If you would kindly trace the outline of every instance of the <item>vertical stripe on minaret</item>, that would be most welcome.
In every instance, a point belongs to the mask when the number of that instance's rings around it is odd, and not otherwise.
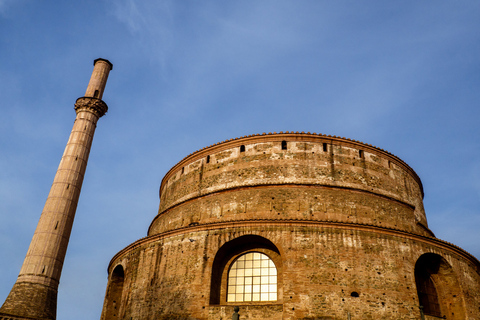
[[[94,63],[94,69],[85,96],[78,99],[75,104],[76,117],[74,125],[58,168],[49,194],[17,280],[5,302],[0,309],[0,319],[4,316],[14,319],[55,319],[58,286],[74,218],[97,121],[107,112],[108,106],[101,100],[112,64],[107,60],[98,58]]]

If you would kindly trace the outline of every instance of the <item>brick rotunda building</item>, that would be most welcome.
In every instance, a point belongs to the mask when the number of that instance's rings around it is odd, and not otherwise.
[[[108,268],[109,280],[101,319],[232,319],[233,307],[240,306],[240,319],[480,319],[480,263],[475,257],[458,247],[436,238],[428,226],[422,201],[423,193],[422,183],[416,173],[401,159],[379,148],[353,140],[333,136],[305,133],[281,133],[254,135],[225,141],[192,153],[172,168],[163,179],[160,188],[160,204],[158,213],[149,227],[147,236],[133,243],[114,256]]]

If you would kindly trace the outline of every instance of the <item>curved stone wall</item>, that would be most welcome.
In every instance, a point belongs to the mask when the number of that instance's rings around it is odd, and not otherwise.
[[[279,134],[246,137],[221,143],[201,150],[187,157],[169,171],[163,180],[160,189],[160,203],[159,214],[149,229],[149,235],[199,221],[201,217],[211,221],[214,217],[221,218],[233,211],[239,213],[232,219],[246,219],[249,211],[270,219],[325,219],[383,225],[424,234],[432,234],[428,229],[423,206],[423,191],[420,179],[413,170],[400,159],[378,148],[347,139],[308,134],[283,133]],[[240,192],[234,197],[222,194],[248,187],[254,194],[272,186],[283,186],[286,193],[282,199],[282,193],[275,199],[267,194],[264,198],[253,197],[247,192]],[[199,211],[195,216],[176,208],[193,199],[202,199],[200,203],[207,203],[207,207]],[[343,194],[352,200],[339,203],[337,196],[344,198]],[[353,192],[358,192],[358,197],[372,201],[356,201]],[[218,197],[205,199],[208,194]],[[306,190],[297,190],[302,185]],[[396,208],[390,211],[390,205]]]
[[[317,225],[300,221],[282,222],[253,221],[240,223],[234,222],[204,226],[194,226],[145,238],[131,245],[114,257],[109,268],[109,274],[120,264],[126,269],[122,300],[118,304],[119,319],[230,319],[234,305],[239,305],[242,319],[347,319],[348,312],[353,319],[420,319],[414,271],[416,262],[422,254],[432,252],[444,258],[451,267],[452,280],[462,286],[454,288],[454,294],[443,299],[443,305],[460,305],[463,316],[450,315],[450,319],[478,319],[480,315],[476,302],[480,297],[480,266],[475,258],[458,248],[440,240],[398,231],[364,226],[327,223]],[[224,245],[244,236],[260,236],[276,246],[282,263],[278,300],[273,302],[227,303],[224,294],[212,303],[210,295],[215,285],[222,286],[222,281],[211,281],[218,276],[213,265],[217,254]],[[241,251],[242,247],[234,249],[232,254]],[[228,255],[224,260],[232,260]],[[105,306],[109,298],[107,294]]]
[[[260,320],[287,319],[420,319],[420,298],[422,291],[417,288],[417,281],[435,281],[439,309],[449,319],[480,319],[480,310],[476,304],[480,297],[480,261],[461,249],[436,238],[428,228],[423,205],[423,191],[420,179],[408,165],[394,155],[373,146],[342,138],[300,133],[283,133],[251,136],[222,142],[191,154],[171,169],[161,182],[159,211],[149,228],[148,235],[120,251],[109,264],[109,281],[101,320],[132,319],[231,319],[234,305],[239,305],[241,319]],[[277,274],[276,301],[256,301],[228,302],[228,275],[236,258],[251,252],[263,253],[275,264]],[[428,268],[430,261],[437,261],[437,269]],[[430,310],[425,319],[437,319]],[[428,271],[432,274],[418,276]]]

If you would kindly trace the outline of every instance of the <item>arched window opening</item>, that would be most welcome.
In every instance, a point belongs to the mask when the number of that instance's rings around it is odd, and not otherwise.
[[[441,258],[440,256],[433,254],[425,254],[419,258],[415,266],[415,279],[419,303],[423,308],[423,312],[427,315],[442,317],[437,290],[433,280],[433,275],[438,274]]]
[[[216,305],[220,304],[241,303],[245,302],[248,303],[257,302],[258,304],[269,303],[273,301],[281,302],[283,300],[282,289],[283,278],[282,275],[282,260],[278,248],[269,240],[263,237],[255,235],[245,235],[227,242],[220,247],[215,256],[212,267],[212,271],[210,291],[210,304]]]
[[[240,148],[240,152],[245,152],[245,145],[241,145]]]
[[[107,303],[105,316],[104,320],[115,320],[120,319],[120,314],[119,314],[124,283],[124,271],[122,265],[118,265],[112,272],[109,282],[107,294]]]
[[[277,301],[277,270],[273,261],[265,254],[258,252],[249,252],[238,257],[231,265],[228,275],[227,302],[269,301]]]
[[[94,98],[99,98],[99,90],[95,90],[94,94]]]
[[[465,319],[464,297],[456,275],[455,271],[443,257],[437,254],[431,253],[424,253],[416,262],[414,271],[418,297],[419,301],[419,305],[423,307],[424,314],[429,316],[440,317],[447,315],[455,315],[455,319]]]
[[[282,141],[281,146],[282,150],[287,150],[287,142],[286,141]]]
[[[206,162],[207,163],[211,162],[210,161],[210,155],[207,155]]]

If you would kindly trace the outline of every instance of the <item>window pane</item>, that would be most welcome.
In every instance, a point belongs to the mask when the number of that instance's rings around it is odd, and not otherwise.
[[[251,252],[241,256],[231,265],[227,280],[228,286],[227,302],[256,301],[275,301],[277,298],[277,271],[274,263],[267,255],[257,252]]]

